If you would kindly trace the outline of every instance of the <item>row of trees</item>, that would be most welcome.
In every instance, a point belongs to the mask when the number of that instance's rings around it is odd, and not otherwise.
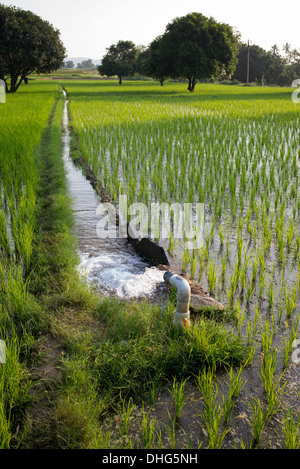
[[[77,64],[76,68],[79,69],[91,69],[91,70],[95,69],[95,66],[92,60],[93,59],[86,59]],[[62,63],[62,68],[71,69],[75,68],[75,65],[73,61],[72,60],[68,60]]]
[[[167,78],[187,78],[189,91],[194,91],[196,81],[202,80],[232,78],[242,82],[254,82],[284,85],[290,85],[292,81],[300,75],[300,52],[286,43],[283,48],[285,56],[280,55],[278,46],[274,45],[268,52],[257,46],[251,46],[240,43],[240,35],[228,24],[216,22],[212,17],[208,18],[199,13],[192,13],[176,19],[167,25],[164,34],[154,39],[148,47],[135,45],[132,41],[121,41],[109,47],[98,69],[102,76],[118,76],[120,85],[123,78],[136,74],[151,77],[158,80],[162,85]],[[66,51],[60,39],[60,33],[50,24],[31,12],[14,7],[0,4],[0,79],[4,80],[8,92],[15,92],[23,80],[26,84],[31,73],[49,73],[61,67],[66,55]],[[77,68],[94,68],[93,60],[89,59],[78,64]],[[73,63],[65,62],[64,67],[72,68]]]
[[[167,25],[165,33],[154,39],[148,47],[135,45],[132,41],[120,41],[107,48],[107,53],[103,56],[102,64],[97,68],[101,76],[118,76],[120,85],[123,78],[136,74],[154,78],[162,85],[167,78],[187,78],[189,91],[194,91],[196,80],[202,80],[215,79],[219,80],[230,78],[243,83],[252,82],[263,84],[291,85],[292,81],[300,75],[300,52],[286,43],[283,47],[284,56],[281,56],[277,45],[273,46],[269,52],[258,46],[240,43],[240,35],[229,25],[217,22],[212,18],[207,18],[199,13],[193,13],[177,19]]]
[[[256,45],[241,44],[239,48],[237,66],[232,78],[244,83],[248,82],[254,82],[262,84],[274,84],[282,86],[290,86],[293,80],[300,76],[300,52],[296,49],[292,50],[289,44],[284,45],[282,49],[285,55],[280,54],[279,46],[275,44],[268,52]]]
[[[193,93],[196,81],[216,77],[230,77],[234,72],[237,62],[237,58],[239,35],[230,25],[216,22],[212,17],[208,18],[199,13],[192,13],[183,17],[177,18],[167,25],[165,33],[157,38],[146,48],[136,47],[132,41],[120,41],[116,44],[109,47],[102,60],[102,64],[97,68],[102,76],[118,76],[120,85],[122,82],[122,78],[137,73],[158,79],[162,85],[167,78],[185,77],[188,81],[188,89]]]

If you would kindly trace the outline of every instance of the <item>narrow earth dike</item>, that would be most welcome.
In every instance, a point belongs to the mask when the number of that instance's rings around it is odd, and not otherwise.
[[[94,318],[95,300],[93,296],[81,282],[76,269],[78,261],[76,251],[76,239],[72,233],[73,222],[72,202],[68,194],[65,170],[62,158],[62,118],[64,99],[61,91],[53,108],[36,155],[36,163],[39,169],[40,177],[36,208],[36,223],[30,273],[28,281],[28,297],[34,306],[30,319],[26,317],[20,326],[29,329],[31,336],[31,342],[23,358],[26,367],[23,385],[26,391],[20,411],[14,418],[13,428],[15,432],[10,443],[10,447],[27,448],[61,448],[81,445],[73,442],[73,438],[85,439],[83,425],[79,410],[73,411],[71,402],[73,398],[66,391],[66,373],[64,364],[67,354],[68,345],[71,339],[82,334],[95,335],[103,328],[102,323]],[[69,428],[71,433],[75,432],[75,436],[68,436]],[[84,421],[89,417],[85,414]]]

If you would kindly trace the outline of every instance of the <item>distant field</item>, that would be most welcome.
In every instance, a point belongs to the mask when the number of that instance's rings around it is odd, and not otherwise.
[[[52,73],[46,74],[39,74],[33,73],[29,78],[29,80],[45,80],[50,79],[54,80],[59,79],[76,79],[80,78],[82,79],[93,78],[94,80],[98,78],[101,79],[101,78],[97,69],[93,70],[89,69],[60,69]]]

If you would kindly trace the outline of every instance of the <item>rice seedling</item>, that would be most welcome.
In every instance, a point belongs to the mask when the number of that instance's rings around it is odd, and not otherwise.
[[[224,415],[224,422],[227,427],[229,422],[229,421],[235,402],[238,397],[241,390],[245,384],[242,381],[242,371],[243,371],[242,367],[238,369],[236,373],[233,370],[233,368],[230,368],[229,377],[229,386],[228,384],[229,390],[225,399],[223,395],[223,401],[222,408]]]
[[[274,349],[265,354],[264,354],[262,358],[261,365],[261,377],[263,385],[266,395],[268,404],[269,414],[272,415],[277,412],[280,406],[280,398],[283,394],[286,382],[280,387],[280,383],[282,379],[282,374],[275,383],[274,377],[277,365],[277,351]]]
[[[300,436],[299,432],[300,422],[300,416],[298,413],[298,418],[295,418],[291,409],[289,408],[284,411],[284,413],[281,427],[283,432],[284,440],[284,449],[300,449]]]
[[[284,348],[283,349],[283,369],[287,368],[289,360],[292,350],[293,344],[297,337],[299,324],[299,316],[298,316],[296,321],[293,323],[290,331],[288,331],[288,335],[287,337],[283,339]]]
[[[176,447],[176,417],[172,418],[170,414],[169,410],[167,411],[168,413],[169,419],[171,423],[171,426],[166,424],[165,427],[168,436],[169,442],[171,449],[175,449]]]
[[[175,377],[173,380],[172,389],[168,391],[170,392],[173,399],[173,404],[175,408],[175,420],[179,420],[181,416],[183,411],[183,408],[186,402],[187,397],[185,394],[185,387],[187,379],[179,383],[177,381]]]
[[[131,398],[126,404],[124,398],[122,401],[122,410],[119,422],[118,421],[118,426],[120,433],[121,437],[127,435],[132,424],[134,420],[134,416],[135,406]]]
[[[203,412],[199,414],[205,423],[207,434],[207,449],[219,449],[221,448],[226,435],[228,433],[228,429],[222,430],[223,420],[224,417],[221,404],[218,401],[218,389],[214,384],[215,376],[212,370],[204,370],[202,376],[196,376],[196,383],[203,396],[204,406]]]
[[[250,411],[250,416],[252,435],[252,439],[249,445],[250,449],[256,449],[258,446],[261,439],[264,428],[269,417],[268,411],[265,411],[259,398],[251,398],[249,404],[248,402],[248,407]]]
[[[209,260],[208,263],[207,268],[208,266],[208,282],[211,293],[213,294],[215,291],[217,281],[216,266],[215,262],[213,260]]]
[[[149,415],[151,408],[149,410],[146,414],[144,406],[143,404],[142,415],[142,437],[143,449],[149,449],[154,447],[154,445],[156,434],[156,418],[150,418]]]
[[[286,313],[286,318],[290,318],[296,307],[297,303],[298,290],[298,286],[295,282],[293,289],[292,290],[285,285],[284,290],[284,301]]]

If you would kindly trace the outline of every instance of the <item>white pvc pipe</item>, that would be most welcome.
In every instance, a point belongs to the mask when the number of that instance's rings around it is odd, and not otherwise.
[[[191,292],[190,286],[186,279],[180,276],[169,271],[164,274],[164,280],[172,286],[174,286],[177,290],[177,302],[174,320],[174,324],[179,326],[188,327],[190,324],[190,314],[189,307]]]

